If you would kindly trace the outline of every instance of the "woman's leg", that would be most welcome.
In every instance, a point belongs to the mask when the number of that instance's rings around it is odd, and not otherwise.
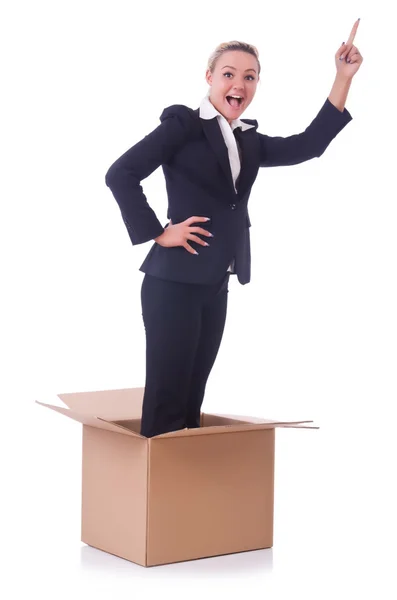
[[[141,434],[147,437],[185,428],[188,397],[195,358],[199,342],[201,323],[201,307],[204,286],[172,282],[151,276],[145,275],[141,288],[142,313],[146,336],[146,380],[142,411]]]
[[[228,288],[229,275],[228,273],[220,286],[215,291],[215,296],[212,292],[207,302],[203,307],[202,312],[200,336],[195,357],[189,392],[186,426],[190,428],[200,427],[200,413],[205,391],[206,383],[215,361],[221,342],[223,335],[227,312]]]

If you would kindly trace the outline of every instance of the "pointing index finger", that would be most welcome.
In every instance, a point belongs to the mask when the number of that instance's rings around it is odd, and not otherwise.
[[[346,41],[346,45],[353,44],[356,33],[360,22],[360,17],[354,24],[347,42]]]

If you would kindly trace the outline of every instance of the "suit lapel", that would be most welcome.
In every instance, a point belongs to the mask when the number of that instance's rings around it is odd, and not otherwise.
[[[237,187],[238,195],[243,195],[252,185],[257,175],[259,167],[259,143],[256,128],[252,128],[242,131],[240,127],[236,128],[234,133],[241,150],[241,168],[239,177],[237,181]]]
[[[234,196],[241,196],[252,183],[256,176],[259,166],[259,149],[257,146],[258,142],[256,134],[256,128],[254,128],[243,131],[239,127],[235,132],[235,136],[241,149],[241,167],[240,174],[236,183],[237,195],[234,188],[227,147],[224,140],[219,124],[216,118],[211,119],[199,119],[201,123],[204,133],[221,167],[229,189]]]
[[[205,135],[221,167],[226,179],[228,186],[235,195],[235,193],[230,165],[227,146],[226,145],[216,117],[212,119],[200,119]]]

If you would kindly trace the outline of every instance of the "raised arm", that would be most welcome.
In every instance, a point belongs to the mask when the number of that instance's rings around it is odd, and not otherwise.
[[[105,178],[106,185],[110,188],[118,204],[131,240],[134,245],[154,239],[163,233],[164,229],[153,210],[149,205],[140,183],[161,165],[167,163],[172,157],[178,148],[182,146],[189,134],[193,120],[189,108],[183,105],[172,105],[164,110],[160,117],[161,124],[117,159],[110,167],[107,172]]]
[[[345,105],[352,79],[363,61],[363,57],[353,43],[360,20],[359,18],[353,26],[347,42],[342,44],[335,54],[335,61],[337,73],[330,93],[320,111],[308,127],[301,133],[285,137],[273,137],[258,133],[260,146],[260,166],[265,167],[293,165],[321,156],[331,142],[352,118]]]
[[[316,157],[320,157],[330,143],[352,118],[346,108],[342,113],[327,98],[319,112],[315,118],[307,128],[301,133],[292,135],[287,137],[269,136],[258,132],[260,147],[260,167],[267,167],[284,166],[298,164]]]

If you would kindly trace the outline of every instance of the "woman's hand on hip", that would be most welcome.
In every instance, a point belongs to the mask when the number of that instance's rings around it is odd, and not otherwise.
[[[190,240],[204,246],[208,246],[210,245],[196,234],[200,234],[209,237],[214,237],[211,233],[201,227],[193,226],[194,223],[201,222],[207,222],[211,218],[205,217],[192,216],[184,221],[174,225],[170,219],[169,224],[161,235],[154,239],[155,242],[164,247],[171,247],[182,246],[189,252],[193,254],[199,254],[190,245],[187,240]]]

